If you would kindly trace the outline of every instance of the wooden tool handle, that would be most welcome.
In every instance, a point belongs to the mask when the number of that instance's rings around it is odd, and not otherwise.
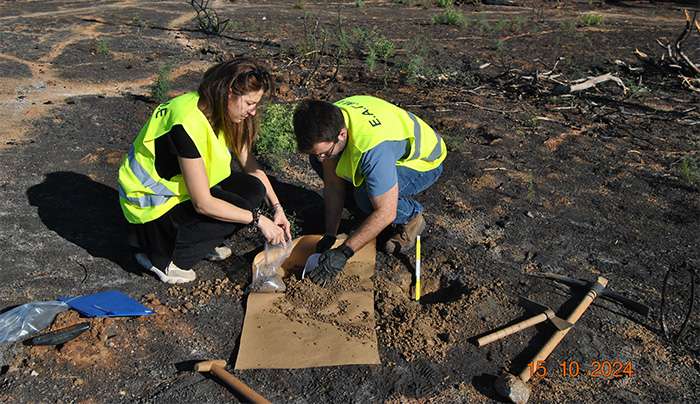
[[[222,367],[216,366],[212,366],[210,372],[214,374],[242,396],[248,401],[255,404],[270,404],[272,403],[256,392],[240,380],[228,372]]]
[[[593,285],[589,291],[582,300],[568,317],[567,321],[573,325],[577,322],[586,310],[608,283],[608,280],[602,277],[598,277],[597,281]],[[548,341],[532,359],[531,363],[537,364],[545,360],[557,346],[572,327],[556,331]],[[523,382],[527,382],[534,372],[528,364],[520,373],[519,377]]]
[[[524,320],[498,331],[491,333],[480,338],[477,341],[478,346],[480,347],[503,338],[512,334],[545,321],[548,319],[547,313],[543,313]]]

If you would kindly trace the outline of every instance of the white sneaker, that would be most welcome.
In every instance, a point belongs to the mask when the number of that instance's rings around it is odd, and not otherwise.
[[[144,254],[140,253],[135,255],[135,259],[141,266],[157,275],[159,279],[163,282],[171,284],[187,283],[196,279],[196,273],[192,270],[184,270],[176,266],[174,263],[170,262],[164,273],[152,264],[149,258]]]
[[[221,261],[226,259],[232,255],[232,251],[231,248],[221,245],[223,246],[215,247],[213,251],[206,255],[205,258],[209,261]]]

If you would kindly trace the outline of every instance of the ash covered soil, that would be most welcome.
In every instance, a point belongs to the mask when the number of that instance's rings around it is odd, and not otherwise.
[[[444,135],[450,150],[441,180],[419,198],[429,224],[423,238],[424,299],[412,302],[412,257],[378,254],[374,280],[376,328],[382,365],[292,370],[246,370],[233,373],[273,402],[479,402],[499,400],[491,386],[501,368],[518,373],[552,329],[544,324],[478,349],[472,338],[527,316],[517,301],[521,294],[566,314],[577,298],[527,274],[546,271],[589,280],[605,275],[610,288],[651,307],[648,319],[603,300],[592,306],[547,361],[548,375],[531,383],[535,402],[597,401],[696,402],[700,368],[697,309],[675,344],[665,339],[660,320],[664,276],[672,268],[667,305],[671,330],[679,328],[692,281],[687,268],[697,268],[700,257],[699,97],[672,74],[643,65],[634,56],[635,47],[658,59],[663,51],[655,40],[674,41],[686,25],[680,5],[672,3],[621,2],[615,3],[521,1],[517,7],[458,5],[468,24],[461,26],[432,24],[441,9],[379,1],[326,3],[309,1],[211,2],[221,18],[232,22],[224,37],[199,33],[192,9],[186,1],[11,1],[0,4],[0,214],[0,308],[111,289],[122,290],[157,311],[155,316],[133,319],[84,319],[71,312],[58,315],[54,329],[89,320],[93,329],[61,347],[29,347],[20,343],[0,345],[0,402],[125,401],[219,402],[233,399],[231,391],[211,378],[192,372],[193,360],[236,358],[252,258],[260,249],[260,240],[242,233],[229,240],[236,254],[224,262],[198,264],[196,283],[172,287],[141,271],[126,248],[126,232],[117,201],[116,172],[121,157],[155,105],[150,89],[163,66],[170,66],[170,96],[194,89],[207,66],[236,55],[253,55],[270,63],[277,77],[276,102],[292,103],[309,95],[332,100],[359,93],[378,95],[418,114]],[[292,155],[270,170],[282,201],[303,233],[319,233],[320,185],[303,156]],[[550,95],[556,80],[565,83],[610,72],[620,78],[628,91],[611,82],[571,95]],[[396,51],[371,63],[371,54],[357,42],[362,35],[390,40]],[[595,361],[629,362],[633,373],[617,378],[591,376]],[[686,55],[700,62],[700,32],[695,32],[684,43]],[[582,371],[576,378],[562,375],[561,361],[578,362]],[[581,15],[592,11],[603,17],[600,24],[583,21]],[[532,78],[551,71],[552,80]],[[293,283],[296,294],[305,284]]]

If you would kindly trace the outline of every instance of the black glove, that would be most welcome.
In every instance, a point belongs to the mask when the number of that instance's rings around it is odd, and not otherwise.
[[[323,286],[328,282],[335,278],[343,269],[348,259],[354,255],[354,251],[349,247],[344,244],[342,246],[326,251],[320,256],[318,265],[309,275],[309,277],[313,282]]]
[[[319,253],[323,253],[329,250],[333,245],[336,241],[336,237],[334,235],[326,234],[319,240],[319,241],[316,246],[316,252]]]

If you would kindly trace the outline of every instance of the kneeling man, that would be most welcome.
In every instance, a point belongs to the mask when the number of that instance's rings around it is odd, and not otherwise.
[[[393,234],[382,247],[386,253],[406,252],[414,247],[416,238],[424,229],[423,206],[411,197],[430,187],[442,173],[442,163],[447,154],[446,145],[440,136],[422,120],[413,114],[376,97],[361,95],[343,99],[334,103],[314,100],[303,100],[294,111],[293,124],[299,151],[310,155],[311,165],[324,181],[325,234],[316,247],[321,254],[318,267],[308,275],[315,282],[324,284],[341,272],[348,259],[368,242],[375,238],[388,226],[393,225]],[[356,231],[340,247],[329,249],[335,243],[342,212],[347,200],[347,204],[353,204],[367,216]]]

